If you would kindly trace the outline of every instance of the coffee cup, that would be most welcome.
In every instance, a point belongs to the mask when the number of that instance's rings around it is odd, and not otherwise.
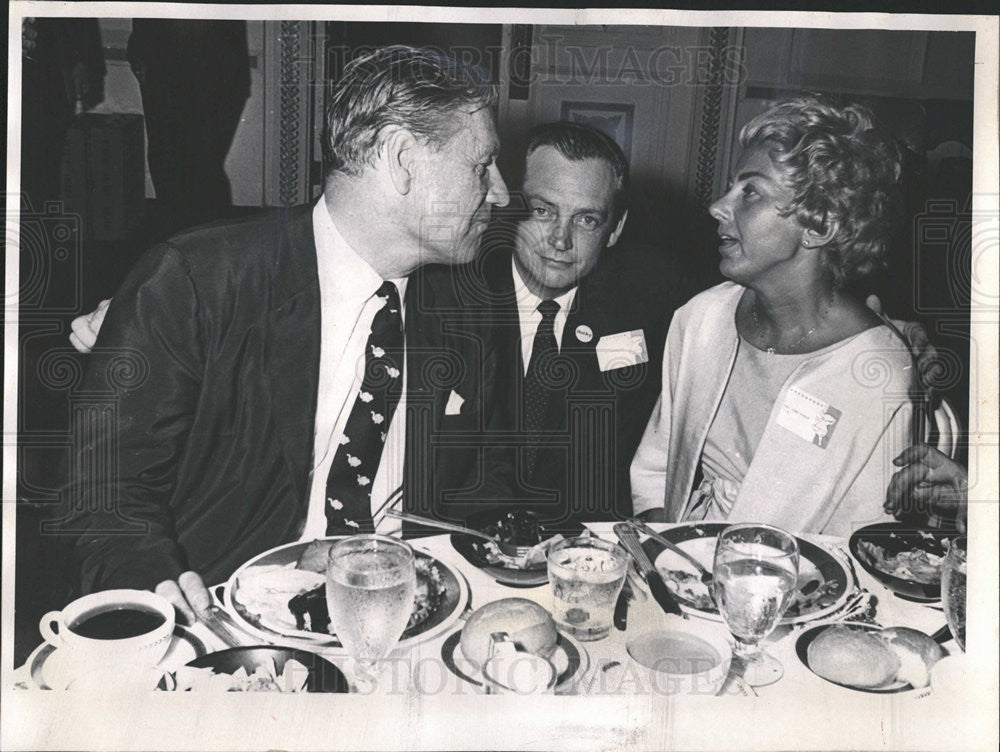
[[[96,592],[75,600],[59,611],[48,612],[41,618],[39,629],[45,641],[60,651],[60,664],[67,671],[66,684],[77,675],[98,668],[125,664],[148,667],[155,666],[168,651],[175,625],[174,606],[164,598],[148,591],[120,589]]]

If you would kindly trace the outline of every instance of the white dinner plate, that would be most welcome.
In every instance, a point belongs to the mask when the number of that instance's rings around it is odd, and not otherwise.
[[[846,564],[840,558],[824,546],[797,538],[800,550],[798,587],[814,579],[820,583],[813,592],[816,600],[800,607],[794,600],[780,624],[800,624],[823,618],[839,609],[851,594],[852,578]],[[695,568],[682,557],[649,538],[643,543],[669,588],[685,612],[718,621],[722,620],[708,589],[698,578]],[[661,535],[689,554],[710,571],[712,570],[717,537],[729,524],[725,523],[704,522],[681,525],[662,531]],[[682,572],[693,576],[679,587],[671,572]]]
[[[263,641],[272,644],[347,654],[336,636],[297,629],[288,622],[283,623],[248,610],[240,598],[240,578],[255,567],[293,566],[310,542],[293,542],[266,551],[251,559],[235,571],[225,586],[224,601],[226,609],[240,626]],[[452,626],[462,613],[468,601],[469,593],[465,579],[449,565],[414,547],[415,556],[431,561],[441,575],[444,594],[436,609],[425,619],[405,631],[397,646],[403,649],[441,634]],[[282,594],[273,605],[275,609],[283,608],[289,598],[288,594]],[[333,541],[337,539],[317,539]]]

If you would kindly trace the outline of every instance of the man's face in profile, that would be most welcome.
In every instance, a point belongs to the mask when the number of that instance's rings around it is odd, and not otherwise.
[[[505,206],[509,198],[507,188],[496,165],[499,146],[492,113],[487,108],[473,111],[459,110],[452,116],[454,132],[450,139],[438,147],[428,144],[420,145],[419,171],[417,177],[420,245],[423,263],[459,264],[471,261],[477,253],[480,239],[490,220],[492,206]]]
[[[527,217],[518,223],[515,252],[515,260],[519,273],[529,289],[544,300],[557,297],[575,287],[595,266],[602,250],[617,242],[626,217],[616,218],[614,210],[616,180],[611,166],[601,159],[570,160],[552,146],[543,145],[528,154],[523,188],[527,207]]]

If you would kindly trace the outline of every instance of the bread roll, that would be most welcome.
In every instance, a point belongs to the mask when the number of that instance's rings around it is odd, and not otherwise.
[[[878,634],[879,638],[896,654],[900,661],[900,667],[896,674],[898,680],[908,682],[915,688],[928,686],[931,668],[944,656],[943,649],[930,637],[924,633],[914,629],[903,627],[886,628]]]
[[[807,651],[808,664],[813,671],[824,678],[837,683],[856,687],[871,688],[889,684],[894,680],[901,664],[898,656],[875,633],[851,629],[844,626],[837,625],[825,630],[809,644]]]
[[[548,611],[533,601],[521,598],[508,598],[489,603],[476,610],[469,618],[462,632],[460,644],[463,655],[480,669],[489,656],[491,633],[505,631],[520,649],[548,658],[555,648],[557,637],[555,623]]]

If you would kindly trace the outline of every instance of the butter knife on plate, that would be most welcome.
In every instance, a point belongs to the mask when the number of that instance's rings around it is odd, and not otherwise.
[[[653,597],[665,613],[678,615],[687,618],[675,599],[666,586],[661,575],[656,569],[640,545],[637,533],[628,523],[618,523],[612,528],[619,540],[635,561],[639,571],[648,586]]]

